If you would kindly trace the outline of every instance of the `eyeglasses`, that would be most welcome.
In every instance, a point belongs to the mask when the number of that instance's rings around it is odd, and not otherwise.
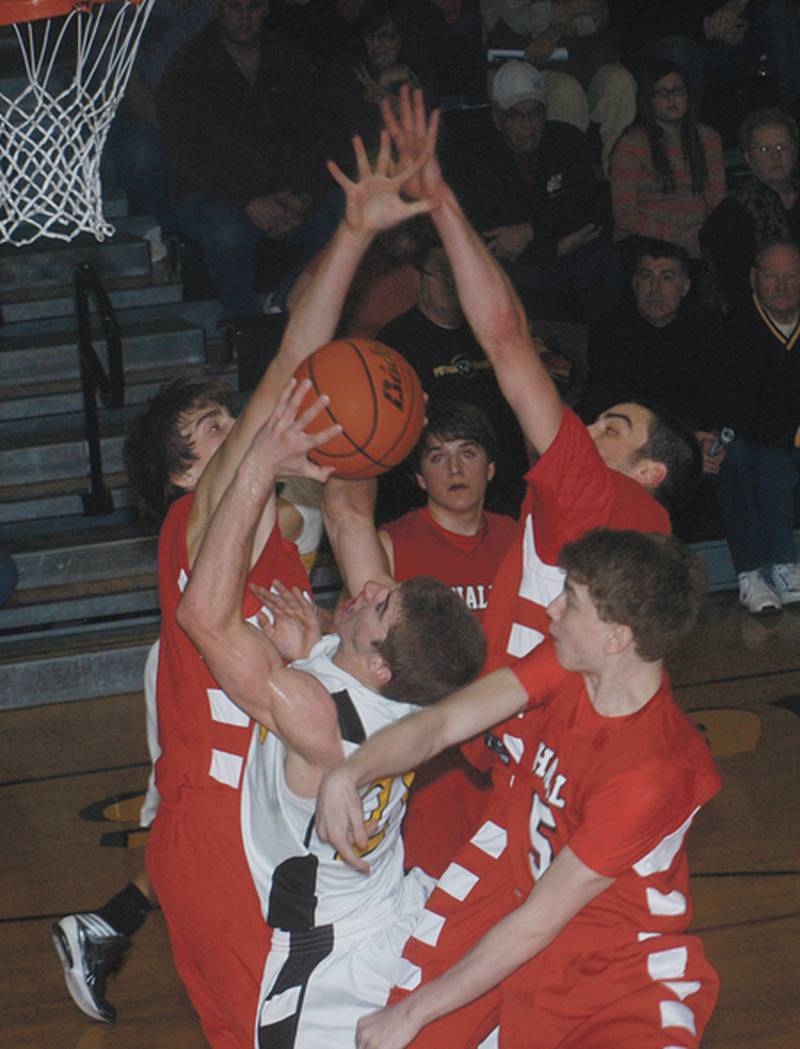
[[[766,156],[774,152],[779,157],[786,153],[790,152],[795,147],[791,144],[784,144],[779,143],[775,144],[763,144],[751,146],[748,152],[757,153],[762,156]]]
[[[449,267],[434,267],[424,267],[421,272],[426,276],[437,278],[445,278],[452,281],[452,273]]]
[[[679,98],[687,95],[687,88],[683,85],[677,85],[672,88],[660,88],[652,90],[652,97],[659,100],[667,100],[671,98]]]
[[[364,38],[377,42],[387,42],[397,40],[400,34],[395,29],[381,29],[369,30],[364,33]]]

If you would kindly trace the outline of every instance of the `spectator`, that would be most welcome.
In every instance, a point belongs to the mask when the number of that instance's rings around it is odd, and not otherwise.
[[[576,307],[592,320],[619,302],[622,289],[622,274],[617,255],[601,225],[598,192],[584,135],[568,124],[545,120],[546,92],[542,75],[527,62],[510,61],[500,69],[493,80],[491,117],[469,128],[464,136],[451,135],[445,142],[444,166],[472,223],[485,236],[493,254],[504,264],[513,282],[536,315],[568,316]]]
[[[740,601],[751,613],[778,612],[782,606],[800,602],[800,568],[793,531],[794,499],[800,461],[800,365],[796,346],[800,340],[800,252],[795,244],[779,242],[763,246],[757,253],[750,274],[752,296],[738,303],[730,319],[729,332],[735,371],[746,403],[736,424],[737,438],[729,445],[719,480],[719,501],[733,564],[738,574]]]
[[[689,256],[681,248],[663,241],[642,240],[636,258],[632,283],[633,297],[598,322],[590,331],[588,347],[588,381],[580,406],[580,415],[591,422],[605,409],[626,399],[657,403],[673,412],[692,428],[704,452],[704,470],[710,474],[718,471],[724,452],[709,454],[720,427],[728,422],[729,404],[721,389],[730,364],[723,354],[722,326],[716,315],[700,307],[690,296]]]
[[[525,0],[482,0],[482,9],[490,47],[523,49],[525,59],[543,72],[547,88],[547,119],[570,123],[585,133],[592,122],[598,125],[602,148],[603,169],[607,172],[611,151],[620,135],[635,117],[636,83],[630,72],[621,65],[615,37],[608,27],[609,18],[608,5],[602,0],[562,0],[554,3]],[[556,60],[551,60],[558,48],[567,51]]]
[[[379,332],[378,338],[400,352],[416,370],[426,393],[438,400],[464,401],[480,408],[488,417],[497,434],[496,479],[489,501],[490,509],[516,515],[522,495],[523,481],[528,465],[524,442],[517,423],[497,384],[492,367],[474,337],[464,317],[447,258],[442,248],[429,245],[416,256],[418,298],[416,305]],[[382,521],[397,516],[420,501],[418,482],[401,467],[392,471],[380,482],[379,517]]]
[[[360,134],[368,148],[376,148],[382,124],[380,105],[383,99],[395,99],[401,86],[406,83],[412,88],[423,87],[430,104],[435,104],[436,89],[431,68],[418,41],[423,40],[422,29],[404,16],[403,6],[390,0],[367,0],[360,11],[356,24],[357,45],[354,53],[345,53],[329,70],[328,87],[332,110],[340,130],[349,137],[356,133]],[[428,5],[425,9],[441,23],[440,13]]]
[[[800,243],[800,183],[796,171],[798,148],[798,128],[794,119],[780,109],[763,109],[750,114],[740,127],[739,140],[750,174],[737,183],[730,196],[724,199],[709,217],[700,233],[704,270],[704,299],[709,306],[728,312],[734,303],[743,301],[750,295],[750,263],[759,247],[774,240],[792,240]]]
[[[320,96],[313,85],[318,81],[308,57],[274,34],[262,32],[267,10],[266,0],[215,0],[215,20],[177,52],[167,70],[157,95],[159,115],[169,153],[171,182],[179,231],[200,243],[207,266],[218,287],[225,318],[262,314],[264,301],[256,285],[257,249],[265,250],[275,276],[289,267],[287,244],[323,244],[331,230],[317,228],[309,215],[327,184],[323,161],[331,135]]]
[[[123,100],[111,128],[109,142],[117,177],[127,196],[132,214],[154,214],[162,230],[174,231],[176,223],[170,199],[167,159],[156,110],[155,94],[171,57],[177,49],[205,27],[212,16],[212,0],[165,0],[154,7],[142,40]]]
[[[699,231],[704,221],[723,198],[726,192],[721,140],[716,131],[696,120],[695,103],[690,81],[682,68],[673,63],[656,61],[648,65],[643,73],[640,85],[638,121],[619,140],[613,153],[611,167],[611,188],[616,240],[634,236],[659,238],[681,246],[693,257],[699,257]]]

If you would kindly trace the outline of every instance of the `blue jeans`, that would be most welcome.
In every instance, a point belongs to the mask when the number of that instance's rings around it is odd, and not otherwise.
[[[158,126],[131,115],[121,109],[115,117],[110,129],[109,144],[113,157],[116,176],[126,193],[132,214],[154,214],[163,231],[175,230],[175,218],[170,199],[168,171],[161,133]]]
[[[625,280],[621,259],[617,248],[604,236],[564,256],[529,261],[524,253],[517,261],[507,264],[507,271],[512,281],[524,298],[529,296],[548,310],[559,311],[576,298],[581,304],[588,320],[593,322],[618,305],[624,292]]]
[[[268,237],[251,221],[242,208],[228,200],[205,193],[195,193],[183,198],[175,209],[179,231],[199,243],[207,267],[216,285],[226,319],[256,316],[264,313],[264,296],[256,287],[256,266],[259,246],[266,245],[278,256],[290,247],[302,246],[311,256],[325,244],[335,229],[342,209],[334,214],[320,211],[312,212],[300,228],[284,238]]]
[[[800,449],[772,447],[736,438],[728,447],[718,478],[717,494],[732,560],[737,573],[750,571],[767,565],[797,561],[797,553],[793,530],[795,489],[797,485],[800,462]]]

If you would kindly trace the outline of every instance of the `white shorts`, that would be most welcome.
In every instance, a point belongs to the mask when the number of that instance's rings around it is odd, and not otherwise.
[[[354,1049],[356,1023],[362,1016],[383,1006],[394,983],[404,944],[414,927],[435,882],[416,867],[403,880],[403,886],[397,898],[385,902],[361,917],[299,933],[274,931],[261,986],[255,1036],[255,1049]]]

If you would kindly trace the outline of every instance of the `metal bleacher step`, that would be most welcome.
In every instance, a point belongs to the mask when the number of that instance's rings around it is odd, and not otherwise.
[[[139,276],[149,276],[151,268],[149,244],[144,240],[126,233],[118,233],[101,243],[89,234],[82,234],[70,242],[55,242],[41,238],[26,246],[0,245],[0,285],[7,293],[16,289],[27,291],[52,291],[72,282],[76,265],[87,262],[105,280]]]
[[[133,624],[78,633],[71,636],[45,636],[24,640],[0,641],[0,709],[40,705],[141,691],[144,665],[148,650],[158,635],[158,623]]]
[[[78,530],[83,519],[84,502],[82,496],[90,491],[90,483],[88,477],[82,476],[32,484],[0,486],[0,543],[11,541],[20,535],[36,536],[42,532],[52,530],[52,519],[61,518],[61,528],[68,529],[68,521],[74,517],[74,530]],[[104,482],[111,494],[119,519],[130,519],[133,498],[128,486],[127,477],[123,472],[105,472]],[[36,527],[36,521],[45,523]]]
[[[42,288],[5,290],[0,291],[0,309],[6,324],[72,316],[75,308],[73,286],[69,284],[47,289]],[[112,278],[104,281],[105,289],[115,309],[122,310],[146,306],[158,306],[180,302],[182,298],[182,286],[178,280],[168,279],[161,283],[154,284],[149,273],[133,276]]]
[[[60,330],[42,332],[29,325],[28,330],[10,334],[0,327],[0,397],[10,396],[6,387],[28,387],[80,377],[76,328],[62,323]],[[178,318],[164,317],[146,321],[133,319],[120,324],[126,377],[146,369],[184,364],[201,364],[205,362],[205,341],[203,328]],[[103,344],[99,337],[94,341],[99,351]]]
[[[107,578],[79,583],[70,583],[26,590],[18,590],[7,606],[0,611],[0,637],[13,630],[18,640],[28,636],[39,636],[44,629],[59,633],[72,633],[127,618],[157,620],[159,613],[157,574],[153,573]]]

